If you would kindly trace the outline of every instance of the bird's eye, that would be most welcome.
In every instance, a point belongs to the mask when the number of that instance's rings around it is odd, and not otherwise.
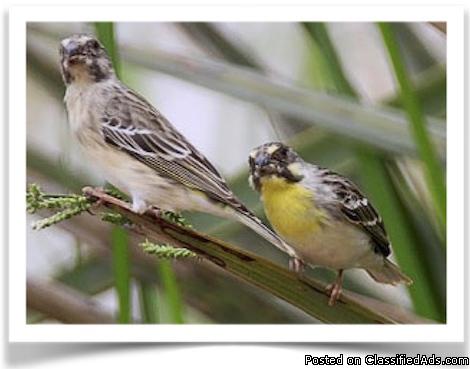
[[[92,49],[97,49],[99,48],[99,44],[97,40],[90,40],[88,43],[89,47],[94,48]]]
[[[278,160],[282,160],[286,158],[288,152],[288,148],[281,146],[272,154],[273,158],[277,159]]]

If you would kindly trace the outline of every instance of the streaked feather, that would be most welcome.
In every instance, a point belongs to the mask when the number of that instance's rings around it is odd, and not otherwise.
[[[212,164],[180,134],[171,125],[168,120],[141,97],[121,84],[121,93],[111,99],[105,109],[105,114],[102,119],[102,132],[107,143],[131,155],[135,158],[153,169],[160,175],[168,177],[193,189],[204,193],[211,198],[238,209],[242,207]]]
[[[155,171],[157,175],[171,180],[195,191],[201,192],[216,203],[228,206],[235,211],[235,217],[291,256],[296,257],[295,251],[281,239],[237,199],[213,165],[173,127],[167,119],[142,97],[119,82],[114,88],[116,95],[109,100],[104,110],[104,114],[101,118],[101,131],[106,143],[128,154]]]
[[[329,185],[336,196],[337,200],[337,206],[344,218],[364,230],[371,238],[374,245],[374,251],[380,253],[386,257],[391,253],[390,243],[382,220],[377,211],[368,200],[360,191],[354,183],[339,174],[327,169],[322,168],[319,174],[322,178],[322,182]]]

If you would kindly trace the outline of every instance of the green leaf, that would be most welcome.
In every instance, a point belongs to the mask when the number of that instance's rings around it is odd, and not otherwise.
[[[162,260],[158,262],[158,272],[163,284],[165,297],[165,301],[168,306],[168,310],[170,315],[170,319],[171,323],[179,324],[184,323],[183,310],[183,305],[180,292],[174,271],[171,264],[171,261],[167,260]]]
[[[302,26],[309,34],[321,51],[323,55],[321,57],[321,65],[324,65],[323,69],[328,75],[334,86],[334,91],[347,95],[356,96],[356,93],[344,73],[342,73],[342,67],[338,56],[331,41],[325,24],[323,23],[317,22],[315,23],[303,23]]]
[[[361,167],[364,187],[371,200],[380,212],[393,246],[393,252],[401,269],[413,280],[413,284],[408,287],[416,313],[431,319],[441,320],[445,319],[440,308],[438,294],[426,269],[426,259],[421,257],[419,250],[418,239],[414,237],[403,208],[399,201],[387,170],[385,159],[380,160],[372,153],[361,152],[361,160],[364,165]]]
[[[400,93],[403,105],[405,108],[409,118],[410,128],[421,158],[424,164],[427,183],[433,200],[436,212],[436,216],[440,223],[440,231],[445,236],[446,214],[446,198],[445,175],[439,159],[438,152],[434,146],[428,131],[428,124],[422,112],[422,110],[409,77],[392,28],[389,23],[379,23],[379,27],[385,44],[393,66],[396,78],[400,87]]]
[[[139,281],[139,291],[141,314],[144,323],[153,324],[159,323],[159,317],[157,289],[156,285],[151,283],[147,283],[143,281]]]
[[[114,71],[118,77],[121,76],[121,66],[120,59],[118,53],[118,49],[115,40],[114,23],[110,22],[96,22],[94,25],[98,39],[99,39],[105,48],[113,64]]]
[[[436,65],[423,72],[418,74],[413,81],[415,93],[426,115],[427,114],[441,117],[445,117],[446,113],[446,67],[441,65]],[[399,96],[395,96],[385,100],[385,103],[392,106],[402,107],[402,98]]]
[[[130,283],[130,271],[128,245],[128,235],[126,231],[120,227],[113,227],[111,237],[113,257],[113,267],[115,283],[115,287],[118,295],[119,308],[118,323],[131,323],[131,306]]]

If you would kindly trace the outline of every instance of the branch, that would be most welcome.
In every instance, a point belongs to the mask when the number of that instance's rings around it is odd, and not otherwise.
[[[27,306],[32,309],[57,320],[65,323],[86,324],[111,324],[115,322],[114,318],[111,315],[99,308],[93,300],[87,296],[67,287],[61,283],[40,281],[28,277],[27,282]]]
[[[264,324],[268,323],[295,324],[313,323],[318,322],[312,317],[252,285],[240,283],[239,279],[228,274],[219,268],[209,267],[208,263],[190,262],[173,262],[174,269],[180,280],[185,282],[180,284],[183,290],[183,297],[186,304],[206,316],[212,321],[219,324]],[[111,246],[109,238],[110,225],[105,222],[97,222],[95,217],[85,212],[82,216],[78,216],[57,224],[61,228],[78,239],[90,248],[90,253],[80,264],[73,267],[59,272],[54,279],[86,295],[94,295],[112,287],[113,283],[112,271],[109,265]],[[137,280],[161,286],[161,280],[155,272],[156,258],[152,255],[144,252],[139,244],[142,240],[142,236],[130,232],[129,255],[132,260],[132,276]],[[40,175],[29,169],[28,174],[28,183],[34,183],[45,179]],[[43,183],[45,187],[61,188],[55,181]],[[49,213],[47,209],[38,211],[37,215],[42,218],[47,217]],[[54,169],[54,162],[44,166],[44,170]],[[42,172],[43,168],[36,168]]]
[[[299,308],[308,314],[323,322],[330,323],[423,323],[427,321],[397,307],[369,298],[345,291],[335,307],[328,306],[328,297],[324,284],[292,272],[258,256],[221,241],[168,221],[152,211],[142,215],[135,214],[131,209],[129,204],[94,188],[86,187],[82,192],[92,203],[93,212],[103,209],[111,210],[127,219],[127,226],[133,231],[157,243],[169,244],[190,250],[208,262],[249,283],[267,291]]]

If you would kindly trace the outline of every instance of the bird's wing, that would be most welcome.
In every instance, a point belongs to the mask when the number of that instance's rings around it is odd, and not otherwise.
[[[329,170],[325,170],[323,174],[326,182],[331,185],[336,196],[337,201],[337,205],[341,213],[348,221],[364,230],[371,238],[374,246],[374,251],[387,257],[391,252],[390,243],[382,219],[370,202],[360,191],[356,185],[346,178]]]
[[[259,219],[236,198],[212,164],[179,133],[164,116],[163,116],[144,99],[129,89],[125,89],[109,101],[101,118],[101,131],[106,142],[116,148],[130,155],[142,163],[155,170],[156,174],[173,180],[191,189],[203,192],[206,196],[235,210],[235,214],[239,220],[292,257],[298,257],[294,249],[288,245],[276,234],[262,223]]]
[[[169,178],[191,189],[201,191],[211,198],[236,208],[244,209],[227,186],[224,180],[210,162],[196,149],[173,127],[169,121],[154,108],[143,98],[132,91],[124,88],[120,94],[110,99],[101,118],[101,127],[104,138],[107,143],[122,151],[127,153],[144,164],[155,170],[158,175]]]

